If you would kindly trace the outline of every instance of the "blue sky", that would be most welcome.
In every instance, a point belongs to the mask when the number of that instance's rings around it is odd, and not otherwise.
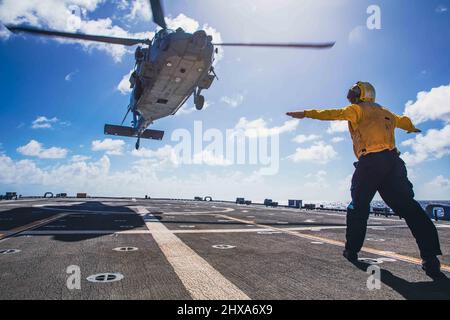
[[[32,36],[13,36],[0,28],[0,118],[0,193],[13,190],[25,195],[40,194],[46,191],[75,193],[86,192],[93,195],[160,196],[192,197],[210,195],[215,198],[232,199],[240,195],[257,201],[267,197],[282,201],[291,198],[314,200],[349,200],[349,182],[355,161],[348,132],[344,132],[342,124],[307,120],[293,123],[284,112],[305,108],[345,107],[347,89],[358,80],[371,81],[377,89],[378,102],[397,113],[410,115],[424,133],[416,136],[397,131],[397,144],[406,160],[418,199],[450,199],[450,155],[450,1],[356,1],[346,0],[330,1],[294,0],[164,1],[166,14],[170,25],[181,25],[187,29],[204,28],[215,37],[227,41],[336,41],[335,47],[326,51],[226,48],[216,66],[219,78],[205,94],[209,105],[205,110],[192,112],[192,100],[177,115],[163,119],[154,124],[154,128],[167,131],[164,141],[144,141],[142,153],[133,152],[134,139],[104,140],[103,123],[120,123],[130,97],[118,89],[119,83],[133,66],[134,56],[121,47],[114,48],[89,44],[66,43]],[[280,166],[276,175],[260,175],[259,165],[226,164],[217,160],[200,166],[180,163],[174,153],[171,135],[176,128],[193,131],[194,121],[201,121],[204,129],[215,128],[224,133],[226,129],[255,127],[265,132],[280,132]],[[2,0],[0,4],[1,23],[26,22],[43,27],[64,29],[69,5],[76,4],[84,8],[82,31],[108,35],[150,36],[156,30],[146,10],[134,10],[146,5],[143,1],[112,1],[90,0],[64,1],[24,1],[19,5],[11,0]],[[381,30],[370,30],[366,27],[367,9],[373,3],[381,8]]]

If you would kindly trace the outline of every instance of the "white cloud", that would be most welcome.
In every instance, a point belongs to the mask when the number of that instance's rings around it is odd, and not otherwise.
[[[119,83],[117,87],[118,92],[119,91],[124,95],[132,92],[132,90],[130,87],[131,84],[129,80],[133,71],[133,68],[129,73],[125,74],[122,79]]]
[[[203,151],[194,155],[193,159],[193,163],[198,164],[204,164],[210,166],[229,166],[233,164],[230,160],[225,159],[223,156],[215,155],[212,151],[208,150],[203,150]]]
[[[412,148],[413,152],[405,152],[402,157],[408,165],[412,166],[427,160],[439,159],[450,154],[450,124],[439,130],[435,129],[429,129],[425,135],[421,134],[417,135],[415,138],[404,141],[401,145]]]
[[[405,108],[405,115],[409,116],[413,121],[415,123],[421,123],[430,120],[442,120],[446,122],[450,122],[450,84],[431,89],[429,92],[425,91],[419,92],[417,95],[417,99],[415,102],[411,101],[407,101]]]
[[[78,70],[68,73],[65,77],[65,81],[71,81],[74,75],[78,73]]]
[[[154,34],[150,32],[140,33],[130,33],[118,26],[113,24],[113,22],[110,18],[91,20],[86,19],[88,13],[94,12],[103,0],[45,0],[47,1],[36,0],[22,1],[18,2],[14,0],[5,0],[0,3],[0,20],[3,23],[22,24],[26,23],[34,26],[63,31],[118,37],[141,38],[152,38]],[[85,49],[89,51],[93,49],[103,51],[111,55],[116,62],[121,61],[122,58],[129,50],[124,46],[84,41],[55,38],[52,40],[64,43],[78,43]],[[73,15],[71,9],[73,5],[81,6],[81,18]],[[74,18],[76,23],[70,23],[74,21]],[[4,35],[3,31],[0,35]]]
[[[107,138],[103,140],[96,140],[92,141],[91,151],[105,151],[106,154],[111,155],[122,155],[123,153],[123,148],[125,144],[126,143],[122,140],[115,140],[108,138]]]
[[[90,195],[105,196],[143,196],[147,194],[153,196],[190,198],[194,196],[204,196],[209,195],[216,199],[231,199],[236,196],[236,191],[240,188],[247,190],[246,195],[254,199],[264,193],[256,187],[265,188],[262,177],[254,174],[241,173],[232,170],[222,175],[213,174],[205,171],[199,174],[190,174],[185,177],[170,175],[160,176],[161,168],[158,162],[144,158],[132,163],[125,171],[112,171],[109,157],[105,155],[97,161],[73,162],[51,166],[39,167],[35,162],[28,160],[15,161],[9,157],[0,155],[0,185],[11,186],[22,193],[35,194],[49,190],[63,190],[69,194],[74,194],[78,192],[86,192]]]
[[[313,134],[309,135],[299,135],[295,137],[292,141],[297,143],[302,144],[306,142],[317,140],[321,138],[321,136],[320,135],[316,135]]]
[[[233,108],[235,108],[241,105],[243,105],[242,104],[244,100],[244,95],[240,94],[238,94],[236,95],[231,97],[227,96],[223,96],[221,99],[221,103],[222,102]]]
[[[341,142],[345,140],[345,138],[341,137],[334,137],[330,140],[332,141],[330,142],[337,143]]]
[[[348,41],[350,45],[360,45],[365,43],[367,36],[367,27],[365,26],[360,25],[351,30],[348,36]]]
[[[348,122],[346,121],[332,121],[330,124],[329,128],[327,129],[327,133],[332,134],[346,132],[348,132]]]
[[[178,157],[177,153],[173,147],[169,145],[164,146],[156,150],[152,150],[144,147],[142,147],[138,150],[133,149],[131,152],[132,155],[136,157],[148,159],[152,160],[160,166],[173,167],[178,167],[182,161]]]
[[[339,180],[338,186],[338,190],[341,191],[346,191],[346,192],[350,191],[353,174],[349,174],[351,175],[348,175],[340,181]]]
[[[74,155],[73,157],[72,155],[71,161],[76,162],[83,162],[91,159],[91,157],[89,156],[78,155]]]
[[[149,21],[150,20],[152,15],[151,12],[150,4],[148,0],[133,0],[130,5],[130,13],[126,15],[125,19],[132,20],[141,19],[145,21]]]
[[[1,24],[0,25],[0,40],[6,40],[10,37],[11,33]]]
[[[16,149],[20,154],[27,156],[36,157],[44,159],[58,159],[65,158],[69,150],[63,148],[53,147],[45,149],[42,144],[35,140],[30,140],[29,143]]]
[[[307,148],[297,148],[295,153],[289,156],[288,159],[296,163],[301,162],[312,162],[316,163],[325,164],[337,157],[337,153],[331,145],[327,145],[322,141],[316,143],[312,146]]]
[[[439,5],[436,9],[435,11],[440,14],[446,13],[448,11],[448,7],[444,5]]]
[[[0,155],[0,184],[5,185],[10,184],[14,185],[19,184],[26,184],[41,183],[43,179],[43,174],[42,170],[38,168],[34,162],[30,160],[26,160],[14,161],[9,157],[5,155]]]
[[[425,185],[431,190],[448,191],[450,190],[450,180],[441,175],[439,175]]]
[[[179,109],[175,115],[178,116],[183,115],[190,114],[196,111],[196,110],[195,106],[191,106],[186,104]],[[205,107],[207,102],[205,102]]]
[[[236,131],[240,130],[244,132],[245,136],[252,138],[261,137],[266,137],[294,131],[297,128],[299,121],[295,119],[286,121],[282,126],[274,127],[268,127],[267,123],[264,119],[260,118],[255,120],[249,121],[244,117],[241,117],[234,129]]]
[[[193,113],[194,112],[198,111],[195,106],[191,106],[187,104],[186,104],[180,108],[175,115],[175,116],[179,116]],[[202,109],[202,111],[203,111],[210,107],[213,103],[208,102],[210,101],[205,101],[205,103]]]
[[[40,129],[44,128],[48,129],[53,127],[51,126],[59,121],[58,118],[54,117],[52,118],[48,118],[44,116],[39,116],[32,122],[32,126],[30,126],[34,129]]]
[[[313,181],[310,181],[305,183],[305,187],[310,188],[317,189],[321,189],[321,190],[325,189],[329,187],[329,185],[327,182],[327,172],[323,170],[319,170],[318,172],[314,174],[310,174],[306,175],[307,180],[308,179],[313,179]]]
[[[179,14],[178,16],[174,18],[170,17],[166,17],[166,23],[169,29],[171,29],[175,30],[180,27],[185,31],[189,33],[193,33],[199,29],[199,25],[198,21],[183,14]]]

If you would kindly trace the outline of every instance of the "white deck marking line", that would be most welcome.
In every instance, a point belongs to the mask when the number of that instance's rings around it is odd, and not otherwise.
[[[78,235],[82,235],[87,234],[85,235],[94,234],[102,235],[119,234],[151,234],[150,230],[122,230],[124,231],[116,230],[50,230],[46,231],[26,231],[21,233],[21,235]]]
[[[263,224],[258,224],[253,222],[231,217],[223,215],[222,217],[230,219],[244,223],[253,224],[259,227],[264,228],[264,227],[289,234],[297,237],[306,239],[314,241],[318,241],[342,247],[346,247],[344,242],[327,238],[305,234],[280,228],[268,226]],[[422,260],[417,258],[399,254],[395,253],[392,253],[368,247],[363,247],[360,251],[364,252],[387,257],[418,265],[422,265]],[[450,272],[450,265],[441,264],[441,270],[444,270]]]
[[[370,216],[368,221],[372,220],[385,221],[398,222],[402,223],[401,222],[405,223],[405,221],[403,220],[391,218],[382,218]],[[333,213],[318,211],[319,212],[314,212],[314,214],[330,216],[334,216],[339,217],[346,218],[346,215],[344,211],[341,215],[341,213]]]
[[[74,210],[69,207],[67,209],[59,208],[44,207],[40,207],[41,210],[54,211],[61,211],[65,212],[74,213],[93,214],[116,214],[131,215],[135,215],[135,212],[130,212],[110,211],[104,211],[84,210]]]
[[[194,215],[199,215],[206,214],[206,215],[217,214],[226,213],[231,212],[236,210],[232,208],[222,208],[225,210],[215,211],[196,211],[198,212],[193,211],[184,213],[176,212],[164,212],[163,215],[187,215],[185,216]]]
[[[249,300],[250,298],[236,286],[228,280],[219,272],[174,234],[171,232],[161,232],[168,230],[166,226],[160,222],[151,222],[146,224],[156,242],[168,261],[183,284],[194,300]],[[129,208],[148,216],[149,212],[143,207],[138,206]]]
[[[38,208],[50,206],[70,206],[83,204],[86,202],[65,202],[57,203],[59,202],[54,202],[52,203],[48,203],[32,205],[32,207],[36,207]]]
[[[162,233],[185,234],[196,234],[219,233],[254,233],[266,231],[276,231],[269,229],[265,228],[249,229],[203,229],[191,230],[169,229],[162,231],[138,230],[53,230],[27,231],[20,233],[26,235],[56,235],[63,234],[61,235],[92,234],[147,234]],[[307,227],[297,227],[295,228],[285,228],[285,230],[296,231],[308,231],[313,228]],[[328,226],[322,229],[343,229],[346,227],[338,226],[334,227]],[[159,220],[155,220],[151,222],[160,222]]]
[[[26,235],[56,235],[63,234],[61,235],[90,234],[153,234],[158,232],[162,233],[185,234],[196,234],[219,233],[254,233],[264,231],[271,231],[266,228],[259,228],[257,229],[211,229],[183,230],[175,229],[177,230],[172,230],[168,229],[164,231],[136,230],[67,230],[27,231],[20,233]],[[295,231],[307,231],[312,228],[287,228],[288,230]],[[327,227],[327,229],[341,229],[346,227]],[[160,222],[156,220],[155,220],[154,222]]]

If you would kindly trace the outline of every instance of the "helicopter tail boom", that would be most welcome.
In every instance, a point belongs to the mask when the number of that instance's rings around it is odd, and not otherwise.
[[[104,130],[104,134],[106,135],[110,135],[128,137],[138,137],[138,135],[137,130],[131,127],[106,124],[105,123]],[[148,129],[145,129],[139,137],[145,139],[162,140],[164,135],[164,131]]]

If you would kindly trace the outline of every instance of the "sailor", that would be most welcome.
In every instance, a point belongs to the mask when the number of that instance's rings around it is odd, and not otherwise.
[[[352,201],[347,209],[346,245],[343,254],[345,258],[352,262],[356,262],[365,238],[370,209],[370,204],[377,191],[388,206],[397,214],[405,219],[419,247],[422,260],[422,268],[432,279],[439,279],[446,276],[440,271],[441,264],[437,256],[442,254],[436,228],[418,202],[414,200],[413,186],[407,176],[407,172],[404,161],[400,158],[395,143],[394,128],[399,128],[411,133],[420,133],[408,117],[396,115],[375,102],[375,88],[368,82],[357,82],[348,92],[347,98],[351,104],[343,109],[317,110],[309,110],[287,113],[288,116],[299,119],[308,118],[320,120],[347,120],[353,144],[353,148],[358,161],[354,164],[356,169],[352,177],[351,190]]]

